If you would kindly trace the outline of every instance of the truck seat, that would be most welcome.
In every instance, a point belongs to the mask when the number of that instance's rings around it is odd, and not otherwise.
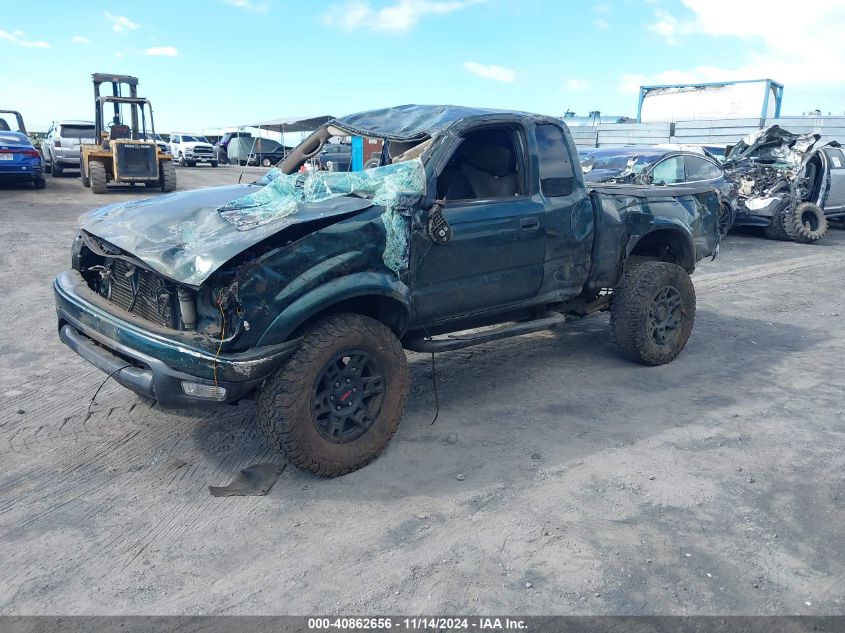
[[[485,143],[476,143],[461,148],[460,154],[454,158],[438,180],[444,184],[443,189],[437,193],[446,200],[483,199],[515,196],[518,190],[516,174],[513,165],[513,158],[511,150],[502,146]]]
[[[115,124],[110,128],[109,135],[109,140],[124,139],[129,139],[131,136],[131,130],[128,125],[120,124]]]

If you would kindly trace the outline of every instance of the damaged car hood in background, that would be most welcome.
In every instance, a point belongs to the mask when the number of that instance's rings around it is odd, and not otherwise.
[[[364,198],[340,197],[318,203],[298,203],[294,212],[280,219],[243,230],[221,216],[220,207],[261,190],[258,185],[236,185],[175,193],[142,200],[119,203],[93,210],[80,217],[79,224],[82,230],[115,246],[140,260],[152,269],[176,281],[196,287],[200,285],[228,260],[290,226],[332,216],[342,217],[372,206],[373,202]]]
[[[725,161],[726,167],[748,160],[753,160],[770,164],[775,167],[791,168],[798,167],[802,162],[807,154],[812,150],[821,138],[819,134],[806,134],[800,135],[789,132],[778,125],[774,125],[748,135],[738,142],[731,151]]]

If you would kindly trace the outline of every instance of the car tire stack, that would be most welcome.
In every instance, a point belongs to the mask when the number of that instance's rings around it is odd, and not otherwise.
[[[791,207],[791,200],[784,199],[773,214],[769,225],[764,228],[764,232],[767,238],[780,241],[789,241],[791,238],[785,227],[785,223],[787,215]]]

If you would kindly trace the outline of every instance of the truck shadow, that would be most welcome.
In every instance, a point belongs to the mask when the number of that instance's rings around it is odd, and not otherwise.
[[[634,444],[676,426],[729,418],[738,402],[766,399],[765,386],[777,387],[774,374],[791,356],[823,343],[825,336],[808,328],[734,316],[727,320],[722,312],[699,310],[693,335],[683,353],[673,363],[660,367],[643,367],[619,357],[610,339],[607,316],[599,314],[552,331],[502,341],[435,356],[439,412],[436,420],[430,355],[409,354],[413,379],[407,407],[399,430],[385,453],[366,468],[335,480],[318,478],[289,467],[270,495],[299,496],[303,488],[310,488],[310,495],[341,499],[449,495],[532,479],[539,468],[577,464],[594,454],[622,445]],[[251,402],[212,413],[192,430],[193,441],[211,463],[231,462],[232,451],[273,459],[256,428]]]

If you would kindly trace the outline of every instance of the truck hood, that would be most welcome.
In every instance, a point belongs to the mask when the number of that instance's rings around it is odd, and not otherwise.
[[[141,200],[117,203],[93,210],[79,217],[79,225],[82,230],[115,246],[140,260],[152,269],[173,280],[197,288],[230,259],[267,238],[280,233],[292,225],[306,223],[331,216],[344,217],[372,206],[372,200],[352,197],[339,197],[317,203],[297,203],[295,212],[246,230],[240,230],[231,222],[221,217],[219,208],[233,201],[261,190],[262,186],[253,184],[217,187],[169,194]]]

